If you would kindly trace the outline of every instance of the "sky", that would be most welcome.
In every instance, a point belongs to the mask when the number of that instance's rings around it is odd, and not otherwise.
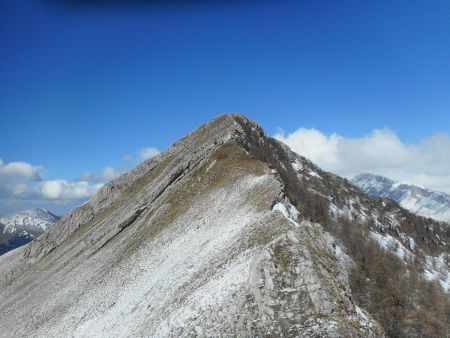
[[[283,141],[327,170],[349,177],[361,171],[378,173],[450,193],[450,2],[436,0],[325,1],[217,0],[176,1],[114,0],[0,0],[0,215],[32,207],[45,207],[60,215],[85,201],[104,183],[161,151],[200,124],[223,112],[241,112],[259,123],[267,133]]]

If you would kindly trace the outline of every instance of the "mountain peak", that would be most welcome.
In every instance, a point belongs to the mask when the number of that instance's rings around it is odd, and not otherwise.
[[[409,227],[421,220],[394,204],[368,196],[344,179],[324,171],[280,142],[267,136],[257,124],[241,114],[224,114],[195,129],[159,155],[146,161],[102,187],[92,199],[63,217],[58,223],[33,242],[0,258],[0,286],[3,300],[0,305],[0,326],[11,336],[117,336],[121,337],[226,336],[335,336],[374,337],[383,336],[383,327],[364,308],[365,302],[356,303],[354,299],[363,299],[367,290],[356,288],[357,295],[352,295],[350,273],[369,244],[369,236],[395,244],[402,257],[385,259],[381,264],[408,264],[409,255],[440,255],[447,244],[438,224],[431,221],[426,225],[434,230],[426,232]],[[426,266],[432,278],[445,278],[447,271],[443,259],[435,268]],[[377,279],[361,270],[364,287]],[[358,254],[349,255],[361,243]],[[367,259],[385,255],[380,251]]]
[[[35,208],[17,212],[0,218],[0,254],[2,254],[25,244],[29,242],[40,235],[55,224],[61,217],[56,216],[47,210],[40,208]]]
[[[348,279],[344,260],[340,260],[333,251],[333,238],[322,231],[321,226],[300,218],[300,214],[287,195],[300,185],[295,181],[300,174],[310,181],[319,180],[319,169],[290,151],[288,147],[266,136],[257,124],[240,114],[224,114],[199,127],[175,143],[170,148],[102,187],[92,199],[67,215],[55,226],[21,250],[17,250],[1,261],[0,268],[0,288],[10,284],[7,294],[16,297],[19,289],[31,279],[42,286],[32,299],[41,303],[39,317],[48,319],[44,325],[9,328],[19,337],[31,329],[38,335],[66,335],[68,330],[82,336],[91,335],[148,336],[150,331],[154,336],[211,336],[224,335],[253,336],[263,332],[269,335],[281,336],[287,333],[313,335],[318,332],[327,332],[331,335],[338,330],[351,337],[354,331],[373,335],[381,330],[376,322],[353,304],[347,293]],[[49,304],[51,289],[44,286],[57,283],[73,291],[61,293],[57,300],[66,304],[64,312],[56,303]],[[16,302],[9,314],[34,305]],[[308,323],[314,313],[319,323],[312,326]],[[274,310],[279,322],[268,320]],[[258,323],[252,327],[241,323]],[[96,313],[87,314],[88,307]],[[292,184],[284,183],[290,177]],[[2,327],[8,324],[0,319]]]
[[[362,173],[355,175],[352,181],[362,181],[360,182],[367,181],[371,181],[380,182],[384,184],[394,184],[396,181],[390,179],[384,176],[367,172],[362,172]]]
[[[235,145],[247,150],[259,148],[268,138],[258,124],[242,114],[238,113],[228,113],[220,115],[201,125],[176,142],[162,153],[142,163],[119,177],[104,185],[91,200],[64,216],[62,220],[65,226],[56,227],[45,233],[45,236],[35,241],[27,248],[25,255],[29,257],[41,257],[52,250],[69,236],[85,222],[93,218],[95,214],[117,203],[117,199],[128,189],[144,178],[152,175],[152,171],[158,168],[164,167],[163,174],[159,177],[162,181],[154,186],[155,190],[152,196],[148,196],[139,206],[134,206],[125,214],[138,212],[146,203],[150,203],[159,197],[168,187],[201,164],[209,160],[221,148]]]
[[[450,195],[443,192],[439,192],[410,183],[395,181],[380,175],[368,173],[363,173],[355,176],[352,181],[364,191],[369,194],[377,196],[390,198],[398,203],[403,207],[421,216],[433,218],[439,221],[450,222]]]

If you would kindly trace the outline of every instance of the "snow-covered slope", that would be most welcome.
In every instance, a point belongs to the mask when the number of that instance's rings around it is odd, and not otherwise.
[[[435,191],[422,187],[416,185],[398,182],[382,176],[368,173],[363,173],[354,177],[352,181],[358,186],[366,192],[373,195],[390,198],[398,203],[403,207],[418,215],[433,218],[440,221],[450,222],[450,195],[442,192]]]
[[[60,218],[47,210],[39,208],[26,210],[2,217],[0,219],[0,254],[4,253],[17,247],[25,244],[37,237],[57,222]]]

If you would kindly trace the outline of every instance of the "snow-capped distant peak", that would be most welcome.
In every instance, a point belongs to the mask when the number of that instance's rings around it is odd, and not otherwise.
[[[31,234],[35,236],[45,231],[51,226],[57,222],[61,218],[51,213],[47,209],[38,208],[21,211],[10,215],[8,215],[0,218],[0,224],[3,228],[2,233],[7,233],[11,234],[23,232],[24,231]]]
[[[421,216],[433,218],[440,221],[450,222],[450,195],[443,192],[439,192],[410,183],[395,181],[383,176],[367,173],[357,174],[351,181],[368,194],[389,198],[397,202],[406,209]]]
[[[362,173],[355,176],[352,181],[362,189],[368,193],[375,195],[379,195],[379,193],[387,190],[391,189],[396,182],[388,178],[378,175],[367,173]]]

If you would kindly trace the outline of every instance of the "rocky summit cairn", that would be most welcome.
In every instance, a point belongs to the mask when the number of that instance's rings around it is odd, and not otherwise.
[[[4,337],[32,336],[37,337],[225,337],[229,336],[250,337],[383,337],[383,328],[368,312],[354,303],[348,277],[353,260],[339,248],[334,237],[320,224],[309,221],[304,211],[296,208],[299,189],[313,183],[318,189],[337,180],[344,186],[344,180],[322,171],[278,141],[266,136],[257,124],[240,114],[225,114],[194,130],[165,151],[102,187],[91,200],[71,212],[35,241],[0,257],[0,326]],[[359,195],[358,189],[349,184],[347,188]]]

